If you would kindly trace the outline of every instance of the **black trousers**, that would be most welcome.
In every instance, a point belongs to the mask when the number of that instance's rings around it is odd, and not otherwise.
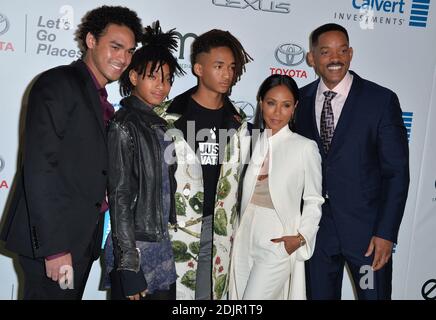
[[[110,296],[111,300],[129,300],[124,293],[122,286],[120,277],[118,272],[114,269],[110,274],[111,286],[111,292]],[[160,290],[156,291],[152,294],[147,294],[145,298],[140,297],[140,300],[176,300],[176,283],[173,283],[168,290]]]
[[[73,262],[73,266],[74,284],[73,288],[62,288],[60,284],[50,279],[46,276],[45,263],[44,258],[34,259],[22,256],[19,256],[19,262],[24,272],[24,300],[80,300],[82,297],[92,264],[93,260],[90,256],[88,259],[84,258],[77,262],[78,263]]]
[[[95,228],[93,236],[89,244],[84,253],[81,257],[73,256],[73,266],[74,284],[73,288],[62,288],[60,284],[50,279],[46,276],[45,263],[45,259],[41,258],[35,259],[23,256],[19,256],[19,262],[24,273],[24,300],[81,300],[92,265],[93,261],[99,257],[101,252],[101,241],[102,239],[104,215],[101,214]]]

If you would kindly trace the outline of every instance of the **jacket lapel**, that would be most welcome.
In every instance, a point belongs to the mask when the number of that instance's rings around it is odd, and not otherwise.
[[[353,82],[349,93],[345,102],[339,119],[334,132],[331,143],[329,152],[327,157],[331,157],[340,147],[345,140],[348,127],[350,126],[351,121],[353,112],[352,111],[356,104],[357,98],[361,89],[361,79],[358,75],[351,71],[350,72],[353,76]]]
[[[83,84],[82,89],[83,95],[88,102],[87,105],[92,109],[98,123],[100,129],[105,141],[107,141],[107,137],[106,130],[104,124],[102,110],[97,90],[95,85],[84,62],[81,59],[76,61],[71,64],[77,72],[77,74]]]
[[[311,125],[313,129],[314,134],[314,138],[318,145],[320,152],[323,157],[326,157],[326,155],[322,145],[322,143],[316,119],[315,105],[316,99],[316,95],[317,89],[320,81],[319,79],[315,82],[314,82],[308,90],[306,95],[305,98],[307,101],[307,105],[311,106],[310,107],[310,119],[311,123],[307,125]]]

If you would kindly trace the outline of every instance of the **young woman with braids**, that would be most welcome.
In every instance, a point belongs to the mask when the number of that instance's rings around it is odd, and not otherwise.
[[[175,264],[167,225],[175,223],[175,213],[174,196],[176,185],[174,178],[175,164],[164,158],[165,151],[172,141],[165,137],[167,123],[154,112],[153,108],[161,103],[168,95],[176,75],[185,74],[172,54],[177,47],[174,29],[163,34],[157,20],[153,26],[148,26],[145,31],[142,47],[136,51],[130,64],[120,78],[120,92],[125,98],[119,103],[123,106],[115,115],[109,126],[108,137],[109,163],[109,199],[112,230],[105,247],[106,275],[110,276],[111,299],[175,299],[175,287],[176,277]]]

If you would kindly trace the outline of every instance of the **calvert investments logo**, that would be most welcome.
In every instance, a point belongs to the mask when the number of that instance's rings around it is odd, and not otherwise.
[[[375,25],[389,25],[402,26],[419,27],[423,28],[427,27],[427,20],[430,8],[430,0],[350,0],[350,5],[349,9],[354,11],[334,12],[334,20],[355,21],[359,23],[362,29],[374,29]]]
[[[307,72],[301,67],[296,67],[304,63],[306,56],[306,52],[302,45],[291,43],[283,43],[278,46],[275,50],[274,56],[276,61],[281,65],[277,67],[270,67],[271,74],[281,74],[286,75],[297,78],[307,78]]]
[[[212,4],[216,6],[232,8],[239,9],[246,9],[258,11],[270,12],[277,13],[286,14],[290,13],[290,3],[287,1],[262,0],[212,0]]]
[[[408,141],[410,141],[410,137],[412,128],[413,114],[413,112],[403,112],[402,115],[403,121],[407,131]]]
[[[427,18],[429,13],[430,5],[430,0],[413,0],[412,3],[411,13],[409,22],[409,26],[418,27],[426,27],[427,25]]]

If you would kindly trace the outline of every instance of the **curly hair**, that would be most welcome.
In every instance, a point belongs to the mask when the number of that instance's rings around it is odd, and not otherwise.
[[[142,25],[141,20],[137,15],[137,13],[125,7],[117,6],[102,6],[86,13],[77,29],[75,38],[83,55],[86,52],[88,48],[86,44],[86,37],[89,32],[98,40],[104,33],[108,24],[114,24],[128,27],[133,33],[135,37],[135,43],[140,42],[142,37]]]
[[[174,75],[180,76],[186,73],[178,63],[177,59],[171,53],[177,49],[177,35],[174,28],[164,33],[163,33],[160,26],[159,21],[155,21],[152,26],[147,26],[146,28],[141,42],[143,46],[135,52],[129,65],[119,79],[120,89],[120,94],[124,97],[130,95],[134,87],[130,80],[129,74],[131,70],[135,70],[138,75],[142,75],[143,79],[146,75],[146,68],[150,64],[149,75],[152,75],[154,71],[161,71],[163,80],[163,71],[162,67],[166,64],[169,66],[171,79],[171,85],[174,80]]]
[[[237,38],[233,36],[230,32],[216,29],[213,29],[197,37],[192,44],[191,49],[191,64],[193,68],[200,53],[209,53],[211,49],[219,47],[228,47],[232,52],[235,59],[235,72],[232,84],[233,85],[240,80],[241,75],[245,72],[245,64],[253,60],[251,56],[247,53]]]

